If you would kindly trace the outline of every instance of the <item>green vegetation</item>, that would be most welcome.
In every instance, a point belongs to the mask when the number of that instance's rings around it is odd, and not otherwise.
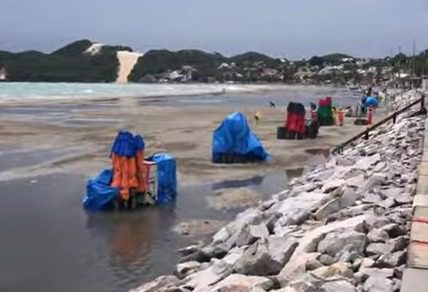
[[[119,63],[116,56],[117,49],[131,49],[126,47],[116,47],[106,46],[102,47],[99,54],[93,56],[84,52],[93,44],[88,40],[81,40],[68,45],[50,54],[46,54],[35,51],[31,51],[19,53],[12,53],[0,51],[0,68],[5,68],[7,73],[8,80],[13,81],[28,81],[33,82],[37,81],[44,82],[111,82],[116,80]]]
[[[212,79],[221,81],[225,81],[225,72],[219,71],[219,66],[224,63],[230,64],[234,63],[237,68],[237,73],[244,73],[240,69],[253,66],[258,63],[262,63],[266,66],[276,68],[281,65],[281,61],[259,53],[251,52],[234,56],[230,58],[224,56],[218,53],[209,53],[198,50],[182,50],[174,52],[166,50],[150,50],[142,57],[140,57],[129,78],[129,80],[136,82],[143,80],[147,75],[158,75],[176,70],[180,70],[189,65],[193,69],[192,80],[198,82],[206,82]],[[234,76],[229,76],[231,80],[235,80]],[[252,81],[250,76],[247,77]]]
[[[226,59],[221,54],[212,54],[197,50],[184,50],[173,52],[166,50],[151,50],[146,53],[143,58],[141,56],[128,79],[132,81],[140,81],[143,76],[161,74],[170,71],[182,69],[183,66],[191,66],[198,71],[199,75],[206,77],[215,77],[217,67]],[[196,81],[204,81],[202,80],[193,80]]]

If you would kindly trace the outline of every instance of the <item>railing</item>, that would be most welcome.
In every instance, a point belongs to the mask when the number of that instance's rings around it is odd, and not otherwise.
[[[343,143],[338,146],[332,150],[332,154],[338,154],[343,153],[344,148],[351,143],[363,137],[367,140],[369,139],[369,133],[380,126],[387,122],[391,120],[392,120],[394,124],[398,115],[406,111],[416,105],[420,103],[421,107],[421,111],[426,109],[425,108],[425,97],[423,94],[422,97],[413,102],[408,105],[397,111],[396,111],[367,129],[361,133],[355,136]]]

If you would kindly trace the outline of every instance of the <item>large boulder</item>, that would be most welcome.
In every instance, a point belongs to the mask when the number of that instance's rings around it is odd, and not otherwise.
[[[299,243],[293,238],[284,238],[272,236],[267,239],[269,240],[259,241],[250,246],[236,263],[234,266],[234,270],[239,273],[249,275],[259,275],[264,276],[277,274],[288,261]]]
[[[328,254],[338,259],[346,252],[353,252],[359,255],[363,256],[364,251],[366,244],[366,234],[362,233],[351,230],[342,232],[343,231],[334,232],[327,234],[323,240],[319,243],[317,251],[324,254]]]
[[[389,239],[389,235],[388,234],[385,230],[379,229],[372,229],[367,235],[369,241],[372,242],[385,242]]]
[[[321,193],[312,192],[310,193],[302,193],[298,196],[289,198],[283,201],[282,201],[270,208],[268,212],[272,212],[279,213],[282,217],[277,221],[275,225],[285,226],[290,225],[299,225],[305,221],[309,215],[311,211],[316,209],[323,205],[329,198],[329,196]]]
[[[406,263],[407,256],[407,252],[405,251],[397,251],[399,252],[383,254],[376,262],[376,266],[378,267],[385,268],[394,268],[402,265]]]

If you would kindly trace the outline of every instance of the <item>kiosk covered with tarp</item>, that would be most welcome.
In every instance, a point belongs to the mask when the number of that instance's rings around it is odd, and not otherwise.
[[[261,142],[251,130],[248,124],[246,117],[240,112],[235,112],[230,114],[224,119],[219,127],[213,132],[212,145],[212,161],[215,163],[245,163],[252,162],[267,161],[271,159],[269,155],[265,150]]]
[[[322,126],[328,126],[333,125],[335,124],[332,109],[332,98],[330,97],[326,97],[319,100],[318,112],[318,116],[319,124]]]
[[[90,179],[87,183],[85,196],[83,201],[83,205],[86,209],[93,210],[104,210],[114,208],[121,208],[130,209],[145,205],[162,204],[172,201],[176,196],[176,170],[175,159],[167,153],[162,153],[156,154],[146,160],[144,157],[144,150],[145,144],[142,136],[133,134],[126,131],[120,131],[114,140],[110,155],[112,166],[110,169],[103,170],[97,177]]]
[[[376,97],[370,96],[366,96],[363,98],[364,102],[363,103],[365,107],[372,107],[377,108],[379,103],[378,99]]]
[[[305,119],[306,113],[306,109],[302,103],[290,102],[287,108],[287,113],[285,118],[285,122],[283,127],[277,127],[277,139],[304,139],[309,138],[313,139],[317,137],[318,133],[319,126],[317,118],[311,117],[311,119]]]

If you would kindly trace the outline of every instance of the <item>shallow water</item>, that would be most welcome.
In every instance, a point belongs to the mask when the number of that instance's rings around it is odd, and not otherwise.
[[[219,211],[209,209],[206,204],[206,196],[216,195],[213,191],[219,186],[205,185],[180,188],[176,203],[165,206],[148,208],[132,212],[104,213],[89,213],[81,210],[81,195],[84,191],[85,178],[72,175],[52,175],[30,180],[19,180],[1,183],[3,197],[0,215],[0,233],[2,237],[0,253],[0,291],[126,291],[161,274],[170,274],[179,257],[177,249],[193,242],[191,238],[187,238],[173,232],[172,228],[180,222],[190,220],[231,220],[241,208]],[[261,195],[261,199],[272,192],[272,184],[281,189],[286,187],[287,179],[284,173],[281,175],[273,174],[261,179],[258,184],[252,185]]]

